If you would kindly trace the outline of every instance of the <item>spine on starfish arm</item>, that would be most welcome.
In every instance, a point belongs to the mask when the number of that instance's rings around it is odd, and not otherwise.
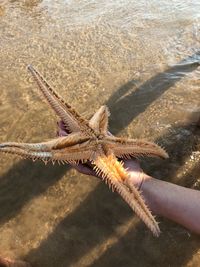
[[[144,140],[136,139],[128,139],[121,137],[107,136],[106,139],[107,144],[109,148],[113,151],[115,156],[117,157],[124,158],[128,158],[141,156],[156,157],[164,158],[165,159],[169,157],[167,153],[163,148],[156,144],[155,143]]]
[[[25,159],[32,159],[33,161],[38,160],[42,160],[45,164],[50,161],[53,163],[57,162],[60,163],[67,163],[74,164],[83,163],[87,161],[95,151],[96,145],[89,142],[89,138],[85,136],[81,136],[79,133],[72,133],[68,135],[69,136],[56,138],[45,142],[39,143],[25,143],[9,142],[0,144],[0,152],[8,153],[19,156]]]
[[[90,133],[94,131],[89,127],[89,126],[88,122],[79,114],[68,104],[64,101],[60,95],[52,88],[42,76],[33,66],[29,65],[28,69],[31,73],[39,87],[42,93],[52,108],[65,124],[66,128],[69,132],[76,132],[82,130],[83,130]]]
[[[52,158],[52,153],[49,151],[42,151],[38,149],[40,149],[39,144],[30,144],[22,143],[8,142],[10,143],[6,143],[0,144],[0,152],[8,153],[10,154],[17,155],[24,159],[31,159],[34,161],[38,159],[44,160],[45,164]],[[32,150],[29,148],[30,146],[32,149]]]
[[[108,156],[99,156],[93,163],[97,166],[94,168],[98,175],[101,173],[107,183],[115,190],[116,190],[127,203],[135,212],[138,216],[147,226],[153,233],[154,235],[158,237],[160,233],[160,230],[158,224],[155,219],[146,205],[139,192],[132,184],[131,188],[126,182],[127,178],[128,178],[128,174],[121,163],[117,161],[114,155]]]

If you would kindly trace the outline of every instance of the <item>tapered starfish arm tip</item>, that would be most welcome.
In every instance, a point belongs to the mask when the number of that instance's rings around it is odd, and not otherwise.
[[[165,159],[169,157],[166,151],[155,143],[149,142],[145,140],[135,139],[122,138],[113,136],[106,136],[105,140],[105,144],[106,142],[108,148],[118,157],[123,158],[127,158],[143,156],[156,157],[164,158]]]
[[[117,161],[116,157],[112,154],[106,156],[102,154],[94,161],[95,166],[95,170],[98,175],[100,174],[109,186],[120,194],[121,196],[131,208],[144,222],[147,226],[153,233],[155,236],[159,236],[160,230],[158,224],[146,205],[142,197],[139,192],[134,185],[129,183],[129,174],[124,168],[122,163]]]
[[[116,157],[124,157],[126,158],[142,156],[155,156],[167,159],[168,155],[164,149],[153,143],[143,140],[115,137],[108,133],[108,123],[109,111],[107,107],[102,105],[89,121],[86,120],[80,115],[67,103],[52,88],[40,74],[32,65],[28,65],[28,69],[31,73],[38,86],[43,95],[51,107],[64,123],[66,129],[70,134],[64,137],[59,137],[46,142],[32,144],[28,143],[19,143],[13,142],[0,144],[0,152],[15,154],[24,158],[28,158],[34,160],[42,160],[46,163],[49,161],[55,162],[56,161],[64,163],[76,163],[89,161],[94,163],[94,169],[98,174],[102,174],[102,178],[107,182],[109,186],[118,192],[127,203],[145,223],[154,234],[155,236],[159,236],[160,230],[156,221],[149,210],[137,189],[132,185],[128,184],[128,173]]]

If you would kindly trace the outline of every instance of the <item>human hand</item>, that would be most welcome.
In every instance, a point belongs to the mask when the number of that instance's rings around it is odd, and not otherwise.
[[[3,267],[30,267],[32,266],[28,263],[23,261],[16,260],[12,260],[8,258],[4,258],[0,256],[0,266]]]
[[[131,184],[131,183],[135,186],[140,190],[144,181],[150,178],[147,174],[145,174],[141,168],[138,160],[133,158],[134,159],[120,159],[123,163],[124,168],[127,169],[127,170],[129,174],[129,184]],[[76,164],[71,164],[73,168],[74,168],[81,173],[88,175],[94,176],[103,180],[102,176],[101,175],[97,175],[95,171],[93,170],[93,166],[91,162],[87,161],[89,162],[83,164],[81,163],[74,165]],[[58,128],[57,135],[60,136],[66,136],[70,133],[65,129],[64,123],[61,121],[56,124],[58,124]]]

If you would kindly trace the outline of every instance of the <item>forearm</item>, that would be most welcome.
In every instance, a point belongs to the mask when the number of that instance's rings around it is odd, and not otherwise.
[[[141,189],[143,197],[150,209],[154,214],[163,216],[180,224],[194,232],[200,234],[200,191],[190,189],[186,188],[170,183],[153,178],[145,174],[140,167],[139,162],[136,160],[129,159],[124,161],[124,166],[129,172],[129,180],[127,181],[130,187],[132,183],[136,187]],[[92,175],[96,175],[88,163],[88,166],[80,164],[75,168],[85,174]]]
[[[180,224],[194,232],[200,234],[200,191],[190,189],[186,188],[170,183],[163,181],[161,181],[151,177],[147,177],[149,178],[144,179],[141,190],[144,198],[145,198],[147,204],[154,214],[160,215],[176,222]]]

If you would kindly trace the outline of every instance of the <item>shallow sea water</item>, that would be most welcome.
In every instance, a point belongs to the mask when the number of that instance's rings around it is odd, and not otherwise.
[[[33,64],[68,102],[88,117],[101,105],[106,103],[111,111],[110,128],[113,133],[136,138],[145,138],[159,143],[169,152],[170,158],[166,161],[142,159],[142,165],[148,173],[158,178],[200,190],[200,170],[199,137],[200,131],[195,125],[200,114],[200,1],[194,0],[111,1],[46,0],[0,1],[0,6],[0,83],[1,87],[0,102],[0,142],[8,141],[41,141],[55,136],[57,118],[40,97],[37,88],[26,69],[28,64]],[[118,266],[122,267],[185,266],[200,266],[200,238],[176,224],[159,217],[162,235],[157,239],[149,232],[117,194],[110,192],[106,186],[95,179],[80,174],[66,166],[45,166],[41,163],[34,163],[6,155],[0,156],[0,254],[8,257],[25,259],[37,267],[100,266],[105,267]]]

